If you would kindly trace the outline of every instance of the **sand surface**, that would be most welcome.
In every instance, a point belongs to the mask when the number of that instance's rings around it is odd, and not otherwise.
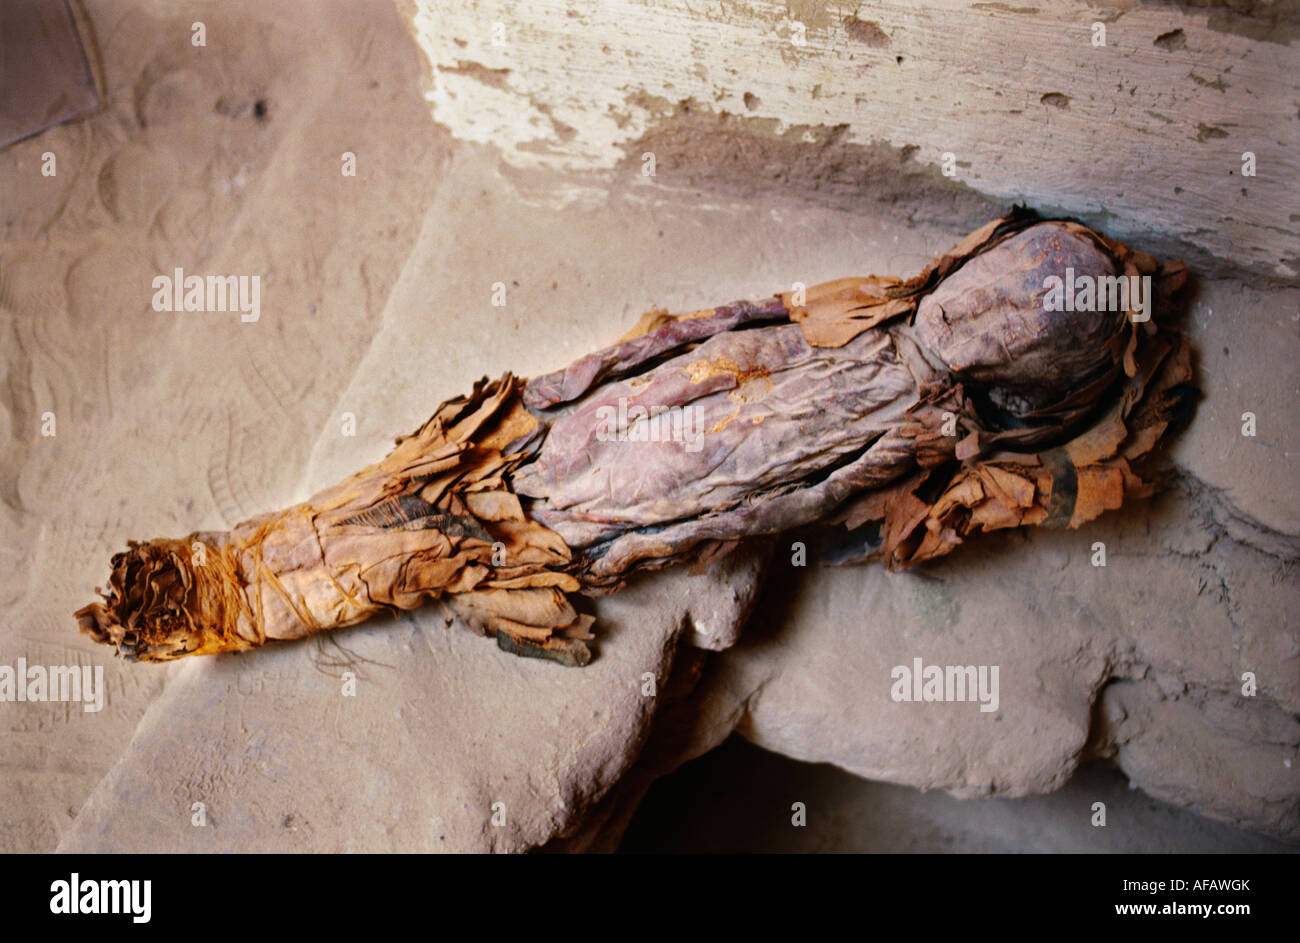
[[[22,142],[0,154],[4,230],[0,244],[3,458],[0,462],[1,593],[8,616],[0,644],[0,663],[103,664],[111,707],[94,715],[72,705],[7,705],[0,848],[48,851],[131,738],[137,722],[166,684],[169,668],[127,665],[80,639],[68,617],[107,576],[107,558],[130,537],[222,527],[296,498],[308,456],[379,324],[385,301],[420,226],[420,210],[431,200],[448,150],[417,93],[421,64],[388,3],[322,3],[305,17],[301,3],[206,3],[180,12],[166,3],[87,3],[107,90],[105,112]],[[260,274],[263,316],[245,324],[238,313],[155,312],[151,280],[178,267],[193,274]],[[342,177],[340,154],[359,151],[359,176]],[[207,47],[191,46],[191,23],[201,19],[207,26]],[[44,152],[56,154],[56,177],[39,173]],[[42,415],[54,414],[54,436],[41,436]]]

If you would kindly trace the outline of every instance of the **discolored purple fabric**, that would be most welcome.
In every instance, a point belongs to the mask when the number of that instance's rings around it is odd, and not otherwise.
[[[917,397],[917,380],[896,351],[892,333],[868,331],[840,349],[810,347],[798,326],[786,324],[718,334],[698,347],[634,377],[604,384],[552,423],[536,459],[513,476],[516,494],[541,499],[530,512],[576,548],[607,540],[627,530],[703,516],[788,487],[859,455],[898,423]],[[888,458],[873,463],[878,477],[887,480],[901,470]]]

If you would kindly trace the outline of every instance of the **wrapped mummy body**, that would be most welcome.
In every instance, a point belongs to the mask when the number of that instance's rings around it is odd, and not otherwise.
[[[460,619],[512,651],[585,665],[591,618],[576,612],[566,594],[614,592],[634,570],[709,558],[742,540],[822,524],[868,535],[834,562],[875,557],[898,569],[946,553],[976,531],[1022,525],[1077,526],[1151,488],[1134,468],[1191,404],[1189,345],[1157,315],[1184,273],[1071,221],[1041,221],[1021,212],[983,227],[910,281],[877,277],[843,279],[755,303],[741,302],[677,317],[653,312],[626,338],[555,373],[525,382],[508,375],[445,404],[384,460],[293,508],[246,522],[229,531],[135,544],[114,557],[109,591],[77,614],[83,631],[142,661],[249,648],[441,599]]]

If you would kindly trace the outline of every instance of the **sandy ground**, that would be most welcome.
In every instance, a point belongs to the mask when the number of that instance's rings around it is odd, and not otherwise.
[[[129,536],[225,526],[295,497],[305,463],[346,377],[361,359],[435,187],[448,150],[419,99],[419,61],[390,3],[302,5],[276,2],[174,5],[111,2],[87,4],[108,91],[104,113],[20,143],[0,155],[3,219],[0,282],[4,287],[0,484],[3,569],[0,591],[7,613],[0,663],[103,664],[112,708],[93,715],[70,705],[6,705],[0,848],[48,851],[132,735],[137,721],[166,682],[167,669],[134,669],[79,640],[69,616],[106,577],[106,560]],[[236,314],[154,312],[151,278],[178,267],[193,273],[261,273],[264,317],[245,325]],[[361,152],[358,178],[340,174],[344,151]],[[207,47],[191,46],[191,22],[207,24]],[[41,154],[57,155],[57,176],[40,176]],[[41,416],[55,414],[55,436],[40,436]]]
[[[5,704],[0,764],[0,851],[47,851],[57,847],[98,785],[92,820],[103,823],[126,773],[118,761],[166,726],[164,688],[194,667],[124,665],[76,634],[71,614],[105,581],[107,559],[128,539],[222,527],[293,501],[382,454],[391,438],[416,426],[436,404],[484,374],[542,372],[617,336],[650,307],[684,310],[762,294],[798,275],[812,281],[866,269],[909,274],[991,213],[977,197],[948,196],[923,215],[883,202],[858,215],[787,192],[764,198],[682,175],[651,185],[633,174],[593,201],[589,181],[521,172],[502,165],[490,147],[455,143],[432,121],[421,93],[423,64],[397,13],[386,0],[320,2],[307,17],[293,0],[188,4],[87,1],[108,98],[104,112],[0,151],[0,556],[0,599],[6,610],[0,662],[103,665],[110,707],[96,714],[68,704]],[[339,844],[326,824],[343,812],[336,797],[311,789],[313,763],[347,761],[349,746],[418,698],[411,685],[382,699],[359,724],[325,717],[321,742],[270,748],[256,718],[187,701],[191,717],[274,756],[236,770],[200,753],[174,758],[183,775],[156,790],[182,810],[192,789],[227,787],[244,774],[285,803],[260,810],[283,828],[277,849],[412,848],[376,805],[376,829]],[[263,287],[261,319],[242,324],[237,314],[154,312],[151,279],[179,267],[194,273],[260,273]],[[247,698],[322,683],[310,660],[289,656],[259,674],[222,663],[230,689]],[[840,778],[822,787],[847,816],[882,798],[874,786]],[[1229,830],[1207,829],[1167,848],[1237,850],[1263,847]],[[444,660],[501,657],[489,643],[449,636],[431,643]],[[398,657],[420,633],[407,622],[357,631]],[[1019,847],[1073,848],[1048,807]],[[951,832],[990,811],[954,801],[931,814]],[[1177,826],[1156,815],[1132,831],[1165,834]],[[488,300],[497,281],[508,285],[510,305],[498,310]],[[191,22],[206,22],[207,47],[191,46]],[[919,793],[890,786],[889,801],[904,806]],[[1131,616],[1154,619],[1164,604],[1157,597]],[[175,847],[169,839],[137,835],[137,847]],[[1264,503],[1278,477],[1256,469]],[[57,176],[39,173],[45,152],[58,156]],[[339,172],[346,151],[357,155],[357,177]],[[382,785],[386,801],[406,787],[399,777]],[[356,436],[339,432],[345,412],[356,420]],[[1258,300],[1245,292],[1232,305],[1246,311]],[[869,837],[847,828],[857,847],[873,847]]]

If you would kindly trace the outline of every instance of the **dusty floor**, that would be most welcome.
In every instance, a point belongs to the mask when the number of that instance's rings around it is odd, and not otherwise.
[[[0,601],[6,609],[0,663],[102,664],[110,706],[96,715],[69,704],[1,704],[0,850],[254,848],[305,850],[530,847],[547,837],[587,795],[562,778],[566,746],[517,788],[546,806],[509,845],[489,844],[456,811],[491,789],[465,771],[484,755],[515,776],[507,731],[539,728],[527,708],[599,697],[596,673],[579,694],[563,676],[501,663],[497,649],[426,614],[348,632],[347,643],[376,661],[366,699],[340,707],[320,692],[336,683],[304,645],[262,658],[164,667],[122,664],[77,635],[71,613],[89,600],[124,540],[221,527],[296,500],[369,460],[480,376],[548,371],[619,335],[651,307],[680,311],[766,293],[792,279],[915,270],[998,208],[937,180],[899,175],[858,206],[782,184],[764,192],[700,169],[617,177],[593,201],[591,180],[511,169],[487,146],[454,142],[431,118],[420,90],[425,66],[391,3],[320,2],[307,19],[293,0],[187,5],[86,0],[108,97],[104,112],[0,151]],[[790,601],[789,626],[758,634],[711,690],[718,705],[741,691],[744,735],[792,753],[834,702],[869,712],[818,632],[875,612],[931,638],[975,635],[1034,618],[1089,628],[1166,624],[1166,633],[1080,665],[1079,713],[1118,661],[1170,691],[1233,654],[1290,670],[1295,664],[1295,572],[1234,513],[1244,507],[1295,528],[1294,462],[1260,463],[1233,437],[1243,402],[1273,420],[1266,441],[1289,460],[1295,447],[1296,291],[1217,278],[1201,283],[1189,314],[1206,375],[1221,385],[1177,453],[1209,486],[1178,491],[1108,528],[1124,556],[1121,588],[1091,583],[1083,536],[1007,537],[950,568],[938,583],[838,573]],[[1126,804],[1112,779],[1089,771],[1074,788],[1105,791],[1136,816],[1123,841],[1074,840],[1062,831],[1063,799],[1031,799],[1008,832],[1003,808],[840,776],[800,780],[834,806],[843,830],[814,829],[819,849],[934,847],[955,834],[954,847],[1040,849],[1272,850],[1267,840]],[[262,317],[152,311],[150,279],[178,267],[192,273],[262,273]],[[653,843],[635,829],[627,847],[754,847],[758,840],[693,805]],[[1069,728],[1072,741],[1025,779],[1043,789],[1067,780],[1088,733],[1074,715],[1048,713],[1045,727]],[[896,829],[874,832],[865,811],[885,807],[906,821],[942,822],[910,843]],[[195,796],[212,797],[215,839],[202,844],[188,821]],[[766,667],[782,651],[825,674],[772,681]],[[625,619],[666,607],[669,590],[643,586]],[[1291,808],[1295,779],[1259,788],[1262,806]],[[1231,820],[1235,812],[1154,776],[1166,792]],[[602,737],[621,738],[616,714],[590,710],[581,721]],[[772,775],[762,761],[727,750],[734,769]],[[611,666],[634,641],[625,628],[611,637]],[[1271,733],[1277,754],[1295,755],[1295,732]],[[1127,762],[1158,766],[1162,754],[1134,749]],[[189,43],[195,19],[207,23],[207,47]],[[709,746],[728,735],[735,717],[710,727]],[[1279,701],[1294,698],[1300,678],[1282,678]],[[674,794],[672,784],[654,792],[655,817]],[[40,175],[44,153],[57,154],[58,175]],[[490,304],[494,283],[507,285],[507,307]],[[440,711],[454,712],[461,733],[438,726]],[[356,155],[357,177],[339,173],[344,153]],[[603,753],[600,788],[619,770]],[[1203,780],[1216,785],[1230,774],[1214,766]]]
[[[0,647],[2,662],[105,664],[111,708],[94,715],[61,704],[7,711],[0,844],[7,850],[51,850],[85,798],[130,740],[137,722],[165,684],[167,670],[135,671],[84,646],[67,617],[106,576],[106,558],[135,530],[184,531],[231,522],[292,498],[310,451],[338,397],[338,377],[350,374],[365,351],[449,151],[418,98],[419,63],[395,15],[385,3],[323,5],[305,21],[298,3],[205,4],[183,12],[148,3],[86,3],[108,89],[105,112],[24,141],[0,154],[3,218],[0,269],[5,287],[3,451],[0,479],[4,566],[0,592],[9,615]],[[195,273],[262,272],[270,302],[262,324],[240,325],[239,316],[162,314],[151,310],[151,278],[176,266]],[[365,185],[339,174],[340,153],[361,147]],[[192,47],[190,25],[197,18],[207,23],[208,46]],[[40,176],[41,154],[57,155],[57,176]],[[56,415],[56,436],[40,437],[41,415]]]

